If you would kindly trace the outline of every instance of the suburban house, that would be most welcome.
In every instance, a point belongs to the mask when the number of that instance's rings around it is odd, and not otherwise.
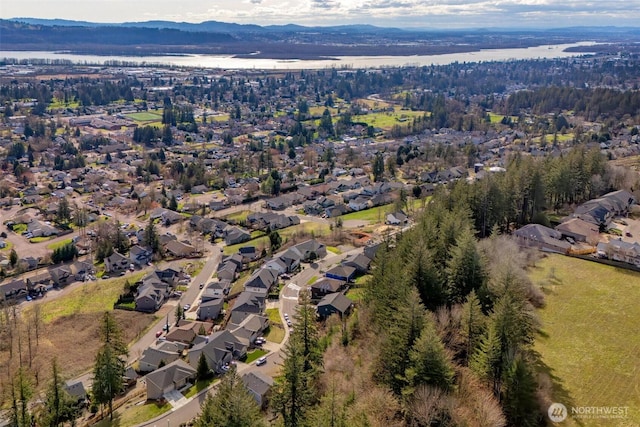
[[[144,350],[138,362],[139,364],[138,370],[141,372],[151,372],[159,369],[161,365],[165,365],[179,359],[182,350],[175,346],[175,350],[164,349],[153,347],[149,347]]]
[[[207,284],[201,295],[201,302],[209,301],[214,299],[223,298],[228,294],[231,286],[231,282],[227,280],[215,280]]]
[[[247,231],[243,229],[237,227],[229,226],[224,230],[224,238],[226,245],[232,245],[241,243],[251,240],[251,234]]]
[[[600,230],[607,228],[612,220],[615,216],[626,216],[631,206],[637,202],[632,194],[625,190],[619,190],[607,194],[597,199],[590,200],[577,207],[571,216],[580,219],[598,226]]]
[[[258,371],[255,371],[244,374],[242,378],[243,383],[249,392],[254,398],[260,407],[263,409],[267,406],[269,392],[275,381],[270,377]]]
[[[203,302],[199,305],[196,313],[197,317],[197,320],[204,321],[217,319],[222,311],[224,303],[224,298],[217,298]]]
[[[272,286],[274,286],[277,282],[278,273],[274,270],[267,268],[262,268],[253,273],[245,283],[244,287],[245,291],[255,292],[260,293],[268,293]]]
[[[617,240],[610,240],[606,252],[610,259],[627,263],[640,267],[640,244],[636,242],[631,243],[616,239]]]
[[[70,265],[63,265],[56,268],[50,269],[49,273],[54,286],[61,287],[67,286],[69,284],[76,281],[76,277],[73,273]]]
[[[235,280],[240,269],[236,263],[231,261],[228,258],[218,265],[217,275],[218,279],[225,280],[233,281]]]
[[[337,314],[342,317],[349,315],[351,311],[353,303],[350,299],[340,292],[328,294],[321,299],[316,308],[318,316],[322,318],[326,318],[334,314]]]
[[[125,271],[129,268],[130,264],[130,259],[127,257],[115,251],[109,256],[104,259],[105,268],[106,272],[113,273],[117,273]]]
[[[260,230],[271,231],[286,228],[295,225],[300,224],[300,219],[296,216],[290,216],[278,214],[270,212],[263,213],[261,212],[255,212],[247,215],[247,223],[251,228]]]
[[[255,246],[246,246],[239,248],[238,253],[233,255],[239,255],[241,258],[241,262],[246,264],[255,261],[261,257],[261,254]]]
[[[229,330],[221,330],[212,334],[206,338],[206,340],[195,345],[189,350],[188,355],[189,364],[196,368],[201,354],[204,353],[205,357],[210,368],[215,372],[223,372],[223,367],[228,364],[234,359],[241,359],[246,357],[247,345],[238,340]]]
[[[356,272],[359,274],[366,274],[369,270],[371,262],[371,259],[362,253],[357,253],[359,254],[354,254],[349,256],[343,260],[342,265],[351,267],[355,268]]]
[[[354,277],[356,272],[356,268],[351,266],[345,265],[339,265],[332,268],[325,272],[325,275],[327,278],[339,280],[347,282],[351,282]]]
[[[83,407],[86,405],[88,396],[84,385],[81,381],[67,381],[64,388],[71,398],[81,407]]]
[[[165,244],[164,247],[167,253],[174,257],[179,258],[194,256],[197,252],[194,246],[177,240],[171,240]]]
[[[240,324],[228,323],[227,329],[239,340],[248,346],[252,345],[258,337],[262,335],[269,325],[269,321],[267,317],[259,315],[249,314]]]
[[[135,245],[130,248],[129,256],[130,262],[136,266],[140,266],[147,265],[151,260],[153,255],[151,251],[142,247],[138,245]]]
[[[152,400],[159,400],[166,394],[174,390],[178,390],[184,387],[195,379],[196,375],[196,369],[180,359],[178,359],[155,371],[145,376],[147,388],[147,399]]]
[[[264,298],[253,292],[243,291],[237,298],[231,310],[231,323],[240,324],[247,317],[252,314],[262,314],[264,310],[265,306]]]
[[[95,268],[91,262],[77,261],[70,265],[71,271],[75,277],[76,281],[82,281],[86,280],[88,276],[95,274]]]
[[[137,294],[135,300],[135,306],[137,311],[149,312],[153,312],[158,310],[169,296],[170,292],[173,287],[173,281],[174,275],[169,273],[176,271],[168,269],[166,270],[158,270],[144,277],[138,287]]]
[[[386,215],[386,219],[385,220],[386,224],[393,225],[404,225],[408,224],[408,219],[407,215],[403,212],[401,211],[396,211],[398,212],[391,213]]]
[[[314,239],[309,240],[301,243],[290,248],[299,258],[300,261],[305,262],[309,262],[317,259],[321,259],[325,257],[327,253],[325,245],[321,243]]]
[[[585,221],[579,218],[572,218],[555,227],[555,229],[561,233],[563,237],[569,237],[580,242],[598,242],[599,230],[595,224]]]
[[[310,286],[312,300],[318,300],[322,298],[326,295],[332,293],[339,292],[344,289],[346,285],[346,281],[333,279],[331,278],[325,277],[319,279]]]
[[[15,300],[26,297],[28,294],[27,284],[24,280],[20,279],[21,280],[14,280],[10,282],[0,284],[0,295],[3,299],[8,301]]]
[[[571,246],[568,242],[561,240],[562,236],[560,232],[539,224],[528,224],[514,232],[518,243],[524,247],[536,247],[544,251],[555,252],[563,254],[568,252]]]

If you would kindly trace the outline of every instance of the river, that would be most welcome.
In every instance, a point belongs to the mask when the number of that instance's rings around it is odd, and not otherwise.
[[[579,56],[584,52],[565,52],[566,48],[578,46],[591,46],[597,43],[586,41],[568,44],[547,45],[525,48],[495,49],[484,49],[474,52],[433,55],[395,56],[347,56],[324,60],[285,60],[254,58],[237,58],[230,56],[203,55],[199,54],[166,56],[115,56],[81,55],[63,52],[41,51],[8,51],[0,50],[0,58],[14,58],[20,60],[38,59],[59,60],[67,60],[77,64],[103,64],[107,62],[121,62],[203,68],[236,69],[289,69],[364,68],[437,65],[443,65],[459,62],[476,62],[559,58]]]

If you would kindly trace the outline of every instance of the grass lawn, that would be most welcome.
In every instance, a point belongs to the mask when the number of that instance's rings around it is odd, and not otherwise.
[[[366,274],[356,278],[354,281],[356,285],[361,286],[365,285],[366,283],[372,276],[371,274]]]
[[[160,120],[162,118],[162,114],[148,111],[143,111],[145,112],[141,112],[126,114],[126,118],[127,117],[135,121],[142,122],[152,122]]]
[[[313,276],[308,280],[307,285],[309,286],[316,282],[318,278],[318,276]]]
[[[125,406],[124,409],[120,409],[115,412],[113,421],[110,421],[108,417],[93,426],[97,427],[102,427],[131,426],[139,424],[154,418],[172,409],[171,404],[167,403],[163,405],[159,405],[154,402],[139,405]]]
[[[41,308],[43,321],[48,323],[60,317],[81,314],[90,314],[101,313],[112,309],[114,304],[118,297],[122,292],[125,281],[127,280],[131,283],[138,281],[146,273],[140,272],[130,276],[92,282],[86,282],[80,286],[73,289],[64,297],[42,302]]]
[[[235,212],[225,216],[224,218],[229,221],[234,220],[238,222],[244,221],[246,220],[248,215],[252,213],[252,211],[248,210],[240,210],[242,211]]]
[[[252,351],[247,354],[247,357],[244,363],[245,363],[249,364],[268,353],[266,350],[261,349],[257,349],[253,351]]]
[[[46,247],[50,250],[54,250],[63,247],[68,244],[72,243],[72,239],[70,238],[64,240],[48,244]]]
[[[207,116],[207,120],[210,121],[212,120],[218,122],[224,122],[229,120],[229,114],[219,114],[215,115]]]
[[[562,403],[571,410],[571,406],[604,406],[629,407],[627,420],[585,419],[568,419],[563,425],[599,426],[640,425],[640,341],[638,330],[638,307],[640,303],[640,273],[559,255],[549,255],[530,271],[530,276],[535,283],[541,286],[546,295],[546,306],[537,312],[543,325],[535,343],[535,350],[540,353],[541,363],[540,370],[548,372],[554,382],[553,401]]]
[[[195,384],[186,391],[186,393],[183,393],[186,398],[190,398],[193,397],[203,390],[216,381],[217,380],[213,377],[208,379],[202,380],[197,380]]]
[[[265,337],[268,341],[276,343],[281,343],[283,340],[285,336],[285,332],[283,328],[275,326],[270,326],[267,333]]]
[[[248,278],[250,277],[251,273],[249,270],[244,270],[246,271],[241,272],[237,279],[236,280],[233,284],[230,290],[230,294],[234,294],[242,292],[244,289],[244,285]]]
[[[364,288],[351,288],[347,291],[346,295],[348,298],[355,302],[359,302],[363,299],[364,295]]]
[[[504,115],[496,114],[489,112],[490,120],[492,124],[498,123],[502,123],[501,122],[505,116]],[[517,123],[519,117],[515,116],[510,116],[513,123]]]
[[[30,239],[29,238],[30,243],[38,243],[48,241],[54,238],[56,236],[52,236],[44,237],[46,236],[42,236],[38,237],[34,237]]]
[[[265,310],[268,318],[271,325],[278,324],[282,324],[280,315],[279,310],[278,308],[270,308]]]
[[[395,125],[407,126],[412,118],[417,117],[421,117],[428,113],[422,111],[401,110],[397,107],[394,112],[381,112],[362,115],[357,115],[352,118],[353,123],[354,122],[366,123],[368,125],[380,128],[386,130],[390,130]]]
[[[340,249],[336,247],[332,246],[328,246],[326,247],[327,251],[328,251],[338,255],[342,253]]]
[[[4,240],[5,246],[4,248],[0,249],[0,251],[4,251],[9,252],[13,247],[13,243],[7,240]]]
[[[20,223],[22,224],[14,224],[11,230],[17,234],[21,234],[26,231],[27,231],[27,224],[26,224]]]

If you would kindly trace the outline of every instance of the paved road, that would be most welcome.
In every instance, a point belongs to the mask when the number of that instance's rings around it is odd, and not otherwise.
[[[349,255],[360,252],[363,248],[357,248],[338,255],[328,252],[326,257],[311,265],[305,264],[303,270],[292,278],[282,291],[278,304],[283,325],[286,325],[283,315],[287,313],[294,323],[293,316],[297,309],[298,301],[298,294],[301,289],[307,288],[308,281],[314,276],[320,276],[329,268],[340,262]],[[216,387],[211,387],[208,391],[204,391],[185,405],[169,412],[157,418],[139,425],[136,427],[160,427],[176,425],[190,421],[200,413],[200,409],[208,393],[216,393]],[[276,376],[284,360],[282,349],[289,338],[289,330],[285,327],[285,337],[281,343],[268,343],[263,347],[271,351],[267,356],[267,364],[260,366],[237,363],[238,375],[243,375],[248,372],[255,371],[260,371],[272,376]]]
[[[167,318],[170,326],[175,325],[175,308],[177,304],[185,305],[189,303],[192,307],[190,311],[195,312],[198,298],[200,293],[199,284],[208,282],[215,271],[221,259],[221,250],[219,246],[206,243],[206,249],[209,253],[204,266],[197,276],[192,279],[187,291],[183,293],[182,297],[178,300],[169,300],[163,307],[160,312],[161,316],[160,320],[150,328],[148,332],[129,348],[129,363],[131,363],[139,357],[145,349],[155,342],[156,338],[156,332],[163,329],[167,322]]]

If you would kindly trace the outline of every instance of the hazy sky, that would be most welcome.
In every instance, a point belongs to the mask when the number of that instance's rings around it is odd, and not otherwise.
[[[640,22],[640,0],[292,0],[53,0],[1,0],[0,5],[0,18],[26,17],[45,18],[57,18],[98,22],[112,22],[162,20],[193,22],[212,20],[241,23],[253,23],[261,25],[295,23],[303,25],[329,25],[366,23],[383,26],[431,28],[496,27],[561,27],[583,25],[597,25],[637,26]]]

